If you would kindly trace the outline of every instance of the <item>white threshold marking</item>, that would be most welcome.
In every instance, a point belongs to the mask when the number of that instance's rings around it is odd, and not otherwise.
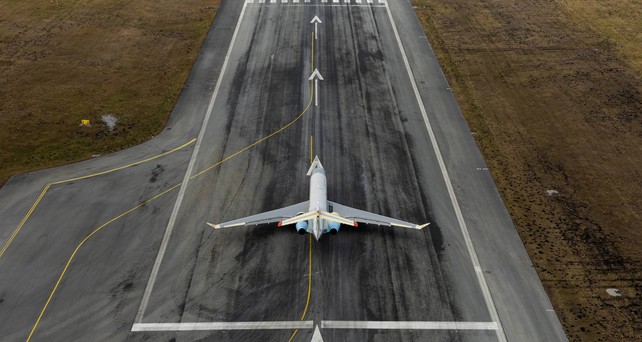
[[[283,330],[306,329],[313,329],[314,325],[314,321],[266,321],[264,322],[204,322],[182,323],[135,323],[130,331],[135,332],[170,331],[205,331],[228,330]]]
[[[379,0],[380,3],[385,3],[386,10],[400,51],[418,104],[432,145],[447,189],[470,257],[474,267],[476,276],[492,321],[497,323],[497,327],[496,332],[499,342],[506,342],[507,339],[500,320],[498,312],[493,300],[487,283],[465,222],[447,170],[433,130],[420,94],[411,68],[397,28],[389,6],[388,2],[384,0]]]
[[[133,324],[131,331],[136,332],[185,331],[206,331],[229,330],[276,330],[311,329],[315,328],[314,321],[258,321],[254,322],[192,322],[170,323],[137,323]],[[321,321],[320,329],[353,329],[357,330],[361,329],[380,330],[498,330],[498,326],[496,322],[468,322],[446,321]]]
[[[498,330],[497,322],[466,322],[444,321],[321,321],[321,329],[372,329],[405,330]]]
[[[158,272],[171,236],[184,195],[201,145],[217,96],[223,80],[230,57],[232,51],[247,7],[247,3],[245,1],[240,14],[230,44],[225,57],[224,62],[207,109],[194,149],[185,174],[174,206],[150,275],[134,322],[141,322],[152,292]]]

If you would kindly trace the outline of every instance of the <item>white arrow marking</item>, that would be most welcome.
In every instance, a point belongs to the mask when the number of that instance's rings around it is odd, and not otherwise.
[[[315,27],[315,40],[317,40],[318,35],[317,24],[322,23],[322,21],[315,15],[311,22],[309,23],[314,23]]]
[[[312,74],[309,78],[309,80],[311,80],[315,79],[315,77],[319,79],[320,80],[324,80],[324,79],[318,70],[318,69],[315,68],[314,72]]]
[[[318,80],[324,80],[320,73],[319,73],[318,69],[315,69],[311,76],[310,75],[309,80],[314,80],[315,98],[315,106],[319,107],[318,106]]]
[[[316,326],[312,337],[311,342],[323,342],[323,340],[318,326]]]

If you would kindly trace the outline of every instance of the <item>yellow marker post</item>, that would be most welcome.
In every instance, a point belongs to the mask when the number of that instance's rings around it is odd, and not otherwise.
[[[81,120],[81,125],[85,126],[89,126],[90,124],[90,120],[84,119]]]

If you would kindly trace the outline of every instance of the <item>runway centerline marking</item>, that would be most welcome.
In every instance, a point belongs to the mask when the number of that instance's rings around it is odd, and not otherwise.
[[[111,173],[145,163],[157,159],[186,147],[190,145],[196,141],[196,139],[192,139],[186,143],[170,150],[154,156],[135,162],[107,170],[73,178],[56,181],[45,184],[45,186],[37,198],[28,211],[7,239],[0,250],[0,259],[2,257],[8,248],[22,229],[25,224],[33,213],[51,186],[95,177],[102,175]]]
[[[429,135],[430,140],[432,145],[447,189],[470,257],[475,269],[475,273],[490,315],[492,320],[497,323],[498,329],[496,329],[497,338],[501,342],[506,342],[507,339],[500,320],[499,315],[493,300],[476,252],[455,193],[442,155],[420,94],[409,62],[393,17],[387,1],[385,1],[386,10],[405,65],[406,70]]]

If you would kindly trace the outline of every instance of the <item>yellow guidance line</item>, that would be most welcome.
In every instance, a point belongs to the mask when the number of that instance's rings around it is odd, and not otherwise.
[[[190,177],[190,180],[194,179],[200,176],[210,170],[235,157],[251,148],[276,135],[289,127],[299,120],[309,109],[313,101],[314,87],[313,81],[310,81],[310,99],[307,105],[302,112],[291,121],[277,130],[247,146],[240,150],[225,158],[220,161],[215,163],[201,171]],[[314,69],[314,32],[312,32],[312,69]]]
[[[302,315],[300,321],[304,321],[307,314],[311,297],[312,277],[312,236],[310,233],[309,240],[309,256],[308,279],[308,287],[306,303],[303,314]],[[294,338],[298,332],[298,329],[295,329],[287,342],[291,342]]]
[[[30,332],[26,340],[28,342],[30,341],[37,327],[53,297],[66,272],[77,253],[84,243],[94,235],[110,224],[145,205],[166,194],[179,187],[181,183],[173,186],[149,199],[144,202],[137,205],[124,212],[108,221],[97,228],[84,238],[77,246],[69,258],[53,289]]]
[[[192,139],[186,143],[169,151],[132,163],[112,169],[79,177],[57,181],[46,184],[44,188],[16,228],[15,227],[9,238],[4,244],[0,250],[0,259],[2,257],[17,235],[21,230],[36,208],[46,193],[52,185],[56,185],[68,182],[80,180],[94,177],[110,173],[141,164],[160,158],[171,153],[175,152],[188,146],[196,141],[196,139]]]
[[[112,169],[84,176],[68,179],[63,180],[51,183],[53,185],[74,181],[81,180],[98,176],[110,173],[142,164],[162,157],[169,154],[177,151],[181,149],[194,143],[196,140],[195,138],[180,146],[173,149],[152,157],[145,159]]]
[[[28,336],[26,341],[29,342],[45,312],[65,274],[78,251],[87,240],[107,226],[117,220],[179,187],[183,183],[179,183],[158,194],[142,203],[120,214],[97,228],[93,231],[80,242],[68,260],[64,268],[47,300]],[[310,99],[304,111],[289,123],[278,130],[220,161],[195,175],[189,179],[192,179],[236,156],[254,146],[281,132],[301,118],[307,111],[311,105],[313,97],[313,82],[310,82]],[[304,319],[308,309],[310,299],[312,276],[312,237],[310,234],[310,239],[309,256],[310,260],[308,282],[308,295],[305,309],[301,320]],[[193,140],[178,148],[155,157],[149,158],[143,161],[131,164],[112,170],[112,172],[116,170],[146,162],[167,154],[193,143],[196,139]],[[50,183],[46,186],[28,214],[31,215],[31,213],[51,185],[63,182]],[[105,173],[99,173],[73,179],[67,181],[82,179],[99,175]],[[312,64],[314,67],[314,55],[313,53]],[[25,222],[28,216],[22,220]],[[314,32],[312,36],[314,41]]]

